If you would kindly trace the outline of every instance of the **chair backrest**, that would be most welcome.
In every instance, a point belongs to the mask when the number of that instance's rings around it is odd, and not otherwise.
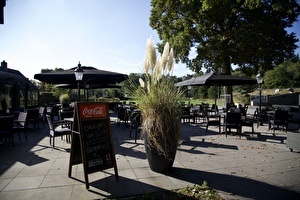
[[[211,109],[213,111],[218,112],[218,106],[216,104],[212,104]]]
[[[181,107],[181,111],[183,117],[184,116],[190,115],[190,108],[188,107]]]
[[[226,115],[226,123],[233,124],[239,124],[241,121],[241,113],[239,112],[228,112]]]
[[[27,122],[27,112],[19,112],[18,119],[17,120],[20,126],[25,127]]]
[[[255,115],[257,111],[257,108],[255,107],[248,107],[246,111],[246,115]]]
[[[8,133],[12,133],[13,129],[14,119],[14,115],[9,115],[7,116],[0,116],[0,134],[1,132],[6,133],[6,132]]]
[[[46,107],[39,107],[39,114],[40,116],[44,116],[46,113]]]
[[[130,121],[132,126],[137,127],[141,126],[142,122],[142,117],[141,112],[133,112],[130,116]]]
[[[287,110],[276,110],[275,113],[275,117],[274,115],[276,121],[277,120],[284,120],[282,121],[287,120],[289,119],[289,114]]]
[[[27,119],[31,120],[32,119],[36,120],[37,118],[38,120],[39,113],[39,109],[38,108],[36,109],[28,109],[26,110],[27,114]]]
[[[64,120],[66,118],[73,118],[74,112],[72,111],[64,111],[60,112],[60,120]]]

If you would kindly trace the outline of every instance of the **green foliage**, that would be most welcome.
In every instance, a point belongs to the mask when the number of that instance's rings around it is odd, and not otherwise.
[[[199,98],[203,99],[208,98],[208,88],[210,87],[206,86],[200,86],[202,87],[198,87],[198,93],[197,98]]]
[[[223,200],[223,199],[216,191],[209,187],[206,181],[203,181],[203,182],[202,186],[197,184],[193,186],[189,186],[182,188],[170,191],[166,191],[153,193],[149,193],[139,196],[133,196],[128,199],[137,200],[137,199],[142,200],[162,200],[160,199],[170,200],[174,199],[175,200],[185,199],[186,200],[197,200],[197,199],[201,200],[205,199],[216,200]]]
[[[219,98],[218,97],[218,93],[219,89],[218,91],[218,86],[211,86],[210,88],[209,86],[208,93],[208,98],[215,99]]]
[[[121,84],[122,86],[121,91],[129,96],[134,96],[134,91],[131,86],[134,85],[139,85],[139,80],[140,78],[144,79],[145,78],[144,74],[140,73],[131,73],[128,75],[128,79],[122,82]]]
[[[68,93],[67,95],[65,92],[65,94],[61,94],[59,98],[59,100],[61,104],[65,103],[69,103],[70,102],[70,98]]]
[[[243,1],[239,0],[176,0],[172,1],[166,0],[152,0],[151,5],[152,7],[150,19],[150,24],[153,29],[156,29],[162,41],[159,45],[160,52],[167,40],[174,49],[176,61],[180,61],[186,64],[194,72],[199,73],[202,68],[212,68],[217,72],[221,67],[224,73],[230,74],[232,64],[244,68],[249,68],[248,75],[252,74],[256,74],[259,68],[263,72],[273,68],[277,64],[281,63],[285,59],[292,58],[298,39],[295,33],[287,33],[285,29],[293,25],[300,13],[300,6],[297,0],[271,1],[272,0],[247,0]],[[195,57],[190,55],[196,53]]]
[[[295,87],[300,87],[300,62],[294,62],[288,61],[279,65],[272,70],[269,71],[265,73],[264,78],[264,87],[267,88],[287,88],[292,87],[297,88]]]

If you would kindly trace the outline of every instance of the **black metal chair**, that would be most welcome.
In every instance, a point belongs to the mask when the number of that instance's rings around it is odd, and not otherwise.
[[[31,122],[32,123],[34,128],[36,128],[36,124],[39,128],[39,109],[37,108],[33,108],[35,109],[28,109],[26,110],[27,114],[27,120],[28,126]]]
[[[142,117],[141,112],[136,112],[138,111],[131,113],[130,118],[130,133],[129,137],[131,137],[132,130],[135,130],[135,144],[136,142],[138,133],[141,131],[142,127]]]
[[[243,126],[250,127],[251,127],[252,136],[254,133],[254,123],[259,123],[258,113],[258,109],[256,108],[248,108],[245,114],[241,113],[242,117],[241,115],[241,124],[243,128]]]
[[[227,132],[228,128],[230,133],[231,133],[231,129],[236,129],[237,133],[241,137],[242,126],[241,119],[241,113],[239,112],[227,112],[225,118],[225,134],[227,138]]]
[[[53,105],[51,108],[51,109],[50,113],[48,113],[50,116],[52,121],[58,121],[59,119],[59,113],[60,107],[57,105]]]
[[[10,139],[13,147],[14,147],[13,129],[14,119],[14,115],[10,115],[8,116],[0,116],[0,139],[5,138],[6,143],[8,138],[10,142]]]
[[[183,122],[184,123],[188,123],[186,122],[190,123],[192,118],[195,117],[191,115],[191,112],[190,107],[181,107],[181,119]]]
[[[118,118],[118,122],[122,122],[121,121],[125,122],[125,124],[127,124],[130,116],[127,111],[127,108],[125,107],[119,107],[117,110]]]
[[[210,113],[206,114],[206,132],[208,132],[208,127],[211,126],[217,126],[218,128],[219,133],[221,133],[221,125],[222,127],[221,120],[221,116],[218,114],[208,114]]]
[[[46,111],[47,111],[46,107],[39,107],[39,113],[38,117],[39,121],[41,121],[42,122],[44,127],[45,127],[46,117]]]
[[[26,142],[27,140],[27,122],[28,124],[27,119],[27,112],[19,112],[19,114],[17,120],[14,121],[13,131],[18,133],[19,140],[21,139],[20,134],[20,132],[24,132]]]
[[[66,135],[66,141],[69,142],[70,140],[70,136],[72,132],[72,123],[71,121],[63,120],[56,121],[52,121],[52,117],[50,115],[46,115],[47,120],[49,127],[50,146],[52,143],[53,149],[55,146],[55,137],[62,136]],[[50,141],[52,140],[53,142]]]
[[[194,119],[194,123],[202,123],[206,122],[207,117],[207,113],[205,109],[204,110],[203,105],[199,105],[199,107],[196,111],[195,109],[193,115]]]
[[[276,110],[275,109],[274,114],[269,115],[269,130],[273,129],[273,132],[275,132],[275,128],[279,129],[281,125],[283,131],[285,129],[287,132],[289,118],[289,114],[287,110]]]

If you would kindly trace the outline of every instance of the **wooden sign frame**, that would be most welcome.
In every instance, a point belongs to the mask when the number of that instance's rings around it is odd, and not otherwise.
[[[89,189],[89,183],[88,174],[104,170],[110,168],[114,167],[115,175],[117,180],[119,179],[118,174],[117,166],[115,156],[114,147],[112,139],[112,133],[110,123],[110,119],[108,107],[107,103],[90,102],[86,103],[76,103],[74,112],[72,137],[70,157],[69,167],[69,171],[68,176],[71,177],[72,171],[72,166],[83,163],[84,172],[86,187],[86,189]]]

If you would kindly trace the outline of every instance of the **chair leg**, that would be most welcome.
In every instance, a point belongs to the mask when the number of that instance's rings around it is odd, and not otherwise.
[[[129,137],[131,138],[132,127],[130,127],[130,132]]]
[[[14,139],[12,134],[11,139],[12,143],[12,147],[14,147]]]
[[[19,129],[18,131],[18,136],[20,141],[21,140],[20,133]]]
[[[25,139],[27,142],[27,132],[28,131],[24,130]]]
[[[135,134],[135,144],[137,140],[138,131],[138,128],[137,127]]]

